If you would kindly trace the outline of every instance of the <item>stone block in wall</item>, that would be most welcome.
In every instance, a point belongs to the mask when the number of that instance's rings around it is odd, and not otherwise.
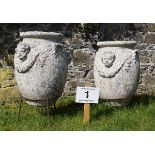
[[[67,86],[66,88],[69,92],[72,88],[76,88],[77,84],[77,80],[71,80],[67,82],[66,85]]]
[[[155,24],[153,22],[152,24],[148,24],[148,31],[153,32],[155,32]]]
[[[148,66],[148,73],[152,75],[152,77],[154,73],[155,75],[155,64],[151,63],[153,64],[150,64],[149,68]]]
[[[143,82],[145,85],[147,81],[150,81],[152,77],[151,78],[150,74],[146,74],[144,75],[143,76]]]
[[[85,87],[86,81],[84,80],[85,81],[79,81],[77,82],[77,86],[81,87]],[[95,87],[94,82],[94,80],[88,80],[87,82],[89,82],[91,86]]]
[[[138,52],[140,56],[147,56],[148,53],[147,50],[139,50]]]
[[[155,76],[154,78],[151,74],[147,74],[143,76],[143,83],[145,87],[145,91],[147,91],[142,93],[145,93],[147,92],[148,95],[154,95],[155,97]]]
[[[154,62],[155,64],[155,50],[152,54],[151,60],[153,64]]]
[[[74,39],[70,39],[65,41],[66,43],[67,44],[68,44],[70,48],[77,49],[78,49],[84,46],[84,41],[83,40],[79,38],[78,39],[76,38],[72,38]]]
[[[86,71],[85,70],[81,71],[77,70],[77,72],[76,70],[74,74],[75,78],[75,79],[79,80],[77,79],[83,79],[85,77]]]
[[[138,52],[140,57],[141,56],[151,57],[154,51],[152,50],[139,50]]]
[[[85,78],[86,80],[93,79],[94,79],[94,74],[93,70],[90,70],[87,74]]]
[[[81,87],[85,87],[85,81],[78,81],[77,84],[77,86]]]
[[[147,56],[150,57],[151,57],[154,51],[150,50],[148,50],[147,53],[148,53]]]
[[[135,36],[135,42],[136,40],[138,44],[141,43],[143,43],[143,36],[144,36],[142,32],[137,32]]]
[[[140,43],[142,44],[137,44],[135,47],[135,49],[144,50],[148,47],[148,44],[144,43]]]
[[[139,56],[141,64],[142,63],[150,63],[150,58],[146,56]]]
[[[155,87],[155,76],[154,78],[151,74],[147,74],[143,76],[143,82],[146,87]]]
[[[148,50],[155,50],[155,44],[152,44],[148,46],[147,49]]]
[[[147,95],[154,96],[155,92],[155,86],[154,88],[150,87],[152,88],[149,88],[142,84],[143,85],[138,85],[138,88],[135,95]]]
[[[137,84],[142,84],[142,80],[143,76],[141,75],[139,78],[139,83]]]
[[[65,84],[65,88],[64,91],[63,96],[66,96],[69,95],[67,96],[74,95],[76,94],[76,90],[77,86],[82,87],[86,86],[85,85],[85,81],[75,80],[71,80],[69,81]]]
[[[144,42],[148,44],[155,44],[155,32],[149,32],[145,34],[145,37]]]
[[[66,82],[63,94],[63,96],[67,96],[74,95],[76,90],[77,82],[78,81],[74,79],[70,79],[70,80]]]
[[[95,54],[94,50],[92,50],[88,48],[83,48],[81,49],[77,49],[73,51],[73,62],[76,66],[78,63],[87,63],[85,64],[89,65],[93,64],[95,56],[94,52]]]
[[[148,73],[148,69],[149,65],[143,64],[141,64],[140,67],[140,75],[147,74]]]

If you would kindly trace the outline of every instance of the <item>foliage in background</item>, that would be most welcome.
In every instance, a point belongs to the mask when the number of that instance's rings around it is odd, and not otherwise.
[[[0,24],[0,67],[2,66],[4,67],[9,66],[13,66],[13,59],[11,55],[14,54],[15,50],[16,47],[19,41],[19,31],[18,33],[19,29],[19,24]]]
[[[3,52],[14,53],[14,49],[16,46],[18,42],[19,32],[18,33],[19,29],[19,24],[0,24],[0,52]]]
[[[108,41],[123,40],[121,41],[130,40],[134,40],[134,38],[136,31],[136,25],[131,23],[127,24],[129,23],[84,23],[79,26],[79,30],[80,32],[85,34],[84,38],[89,40],[92,41],[96,42],[101,41]]]
[[[90,34],[95,34],[99,29],[99,24],[97,23],[82,23],[84,24],[80,24],[79,27],[80,32],[86,33],[87,35]]]

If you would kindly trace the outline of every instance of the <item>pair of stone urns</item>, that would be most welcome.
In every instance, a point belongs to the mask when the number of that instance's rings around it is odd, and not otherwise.
[[[28,32],[21,32],[20,37],[24,39],[17,46],[14,60],[15,70],[15,74],[18,86],[21,94],[23,98],[27,100],[27,103],[31,105],[43,106],[54,103],[62,95],[67,76],[69,60],[68,55],[62,44],[63,36],[61,33],[47,32],[30,31]],[[105,103],[111,104],[115,106],[119,106],[128,104],[131,100],[137,89],[139,79],[140,69],[139,57],[137,51],[133,49],[136,43],[135,41],[109,41],[105,42],[99,42],[97,45],[99,49],[96,54],[94,62],[94,76],[95,84],[99,89],[100,94],[100,98],[106,101]]]

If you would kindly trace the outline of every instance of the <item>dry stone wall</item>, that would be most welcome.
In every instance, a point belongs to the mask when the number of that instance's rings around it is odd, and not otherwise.
[[[154,97],[155,93],[155,24],[145,24],[145,26],[138,31],[140,32],[137,32],[135,38],[137,42],[137,44],[136,48],[138,49],[140,58],[141,73],[138,90],[137,89],[137,94],[142,95],[143,94],[153,95]]]

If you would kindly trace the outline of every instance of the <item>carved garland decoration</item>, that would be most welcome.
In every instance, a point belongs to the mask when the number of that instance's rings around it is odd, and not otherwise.
[[[39,57],[40,66],[43,67],[47,58],[50,55],[48,54],[50,51],[50,54],[57,54],[55,53],[57,50],[57,44],[48,44],[46,48],[45,47],[46,51],[43,49],[39,49],[39,51],[36,47],[36,46],[31,48],[29,44],[21,42],[16,49],[15,60],[15,66],[16,70],[20,73],[24,73],[29,71],[33,66]]]
[[[100,51],[97,53],[95,62],[94,66],[97,71],[98,71],[99,75],[103,77],[103,78],[107,78],[114,77],[121,69],[124,65],[125,63],[128,65],[125,65],[125,71],[129,71],[133,61],[135,61],[136,52],[131,50],[128,54],[123,54],[119,55],[114,52]],[[106,66],[105,62],[102,61],[105,59],[107,59],[106,56],[107,53],[111,53],[111,58],[113,58],[109,64],[111,63],[111,64],[110,68],[108,65]],[[113,54],[114,53],[116,54]]]

